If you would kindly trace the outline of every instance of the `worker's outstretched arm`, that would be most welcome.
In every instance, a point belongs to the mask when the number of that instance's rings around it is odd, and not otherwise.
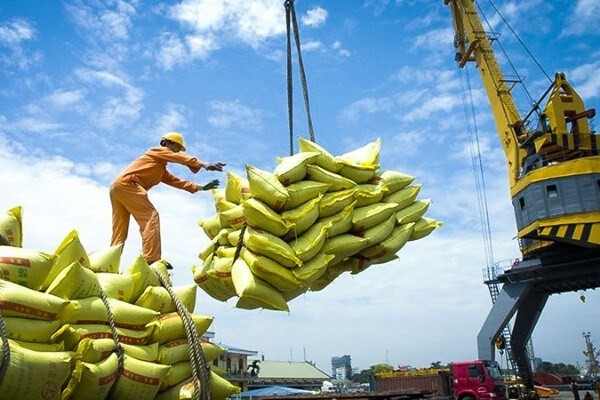
[[[182,153],[177,153],[165,147],[157,147],[150,150],[153,156],[166,161],[181,164],[187,166],[193,173],[197,173],[197,172],[206,165],[196,158]]]
[[[173,175],[166,170],[162,178],[162,182],[173,187],[185,190],[191,193],[194,193],[200,190],[202,190],[202,186],[196,184],[188,181],[182,180]]]

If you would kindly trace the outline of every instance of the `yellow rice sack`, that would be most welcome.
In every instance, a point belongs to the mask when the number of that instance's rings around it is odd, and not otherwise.
[[[352,221],[353,225],[352,232],[361,232],[382,222],[389,218],[394,212],[396,205],[392,203],[377,203],[372,205],[356,208],[354,209],[354,213]]]
[[[56,256],[45,253],[32,250],[24,249],[18,247],[0,246],[0,275],[2,279],[33,289],[37,289],[45,279],[55,261]]]
[[[224,400],[232,396],[240,393],[240,388],[232,384],[214,372],[217,371],[223,371],[214,366],[211,366],[210,388],[211,400]],[[191,378],[189,378],[158,394],[155,400],[190,400],[195,398],[195,387]]]
[[[84,267],[89,268],[90,266],[89,259],[85,250],[79,240],[78,234],[76,230],[72,230],[58,247],[54,253],[57,257],[49,273],[41,286],[41,290],[46,290],[59,273],[65,268],[69,266],[72,262],[77,261]]]
[[[244,209],[242,205],[238,205],[230,210],[220,212],[219,215],[221,228],[231,227],[234,229],[240,229],[243,225],[246,220],[244,213]]]
[[[396,212],[396,220],[398,225],[416,222],[423,216],[429,207],[431,200],[428,199],[416,201],[409,206]]]
[[[415,178],[409,175],[394,171],[384,171],[379,177],[379,183],[383,185],[388,189],[388,193],[390,194],[394,193],[399,190],[404,188],[409,185],[413,182]]]
[[[354,197],[355,189],[351,189],[343,191],[325,194],[319,204],[319,214],[321,218],[330,216],[339,212],[351,204],[355,201]]]
[[[320,155],[314,160],[314,163],[328,171],[336,173],[341,169],[342,165],[336,158],[326,150],[317,144],[313,142],[307,140],[303,138],[299,138],[299,146],[300,152],[316,152]]]
[[[295,277],[291,270],[283,266],[270,258],[254,253],[250,250],[246,249],[242,249],[241,256],[251,270],[253,274],[264,280],[282,292],[288,292],[293,291],[299,288],[301,284]]]
[[[268,257],[289,268],[293,267],[296,265],[302,265],[302,261],[297,257],[291,247],[281,239],[264,231],[248,228],[244,236],[244,245],[254,252]]]
[[[159,347],[158,354],[158,362],[162,364],[172,365],[182,361],[190,361],[190,351],[189,344],[187,339],[178,339],[164,344]],[[206,362],[211,362],[214,360],[227,353],[227,350],[213,343],[201,339],[201,346]]]
[[[310,180],[330,184],[330,187],[328,188],[328,192],[335,192],[343,190],[352,189],[356,186],[356,183],[353,181],[340,175],[330,172],[316,165],[307,165],[307,179]]]
[[[304,263],[301,267],[294,268],[292,271],[298,280],[301,281],[304,285],[309,286],[315,281],[323,275],[327,269],[328,264],[335,258],[335,256],[322,253],[320,253],[308,261]]]
[[[98,279],[91,269],[82,267],[78,262],[74,262],[70,265],[61,271],[47,289],[45,293],[69,300],[89,297],[100,296],[102,288]]]
[[[280,211],[285,204],[289,199],[289,196],[285,188],[273,174],[248,165],[246,166],[250,189],[252,195],[266,204],[275,211]]]
[[[416,185],[408,186],[393,193],[384,197],[382,201],[386,203],[393,203],[397,204],[396,211],[406,208],[414,202],[422,186],[423,185]]]
[[[150,267],[145,260],[142,255],[138,255],[133,264],[124,272],[134,278],[131,298],[131,302],[135,302],[138,298],[148,286],[160,286],[160,282],[154,271]],[[139,278],[134,274],[140,273]]]
[[[207,271],[208,275],[220,282],[220,284],[233,290],[233,283],[231,279],[231,270],[233,263],[233,257],[214,257],[211,269]]]
[[[221,224],[221,220],[219,214],[213,216],[204,220],[199,221],[198,224],[204,231],[207,236],[212,239],[217,235],[222,228]]]
[[[289,225],[293,227],[286,238],[288,240],[302,234],[312,226],[319,216],[319,203],[322,199],[322,195],[319,196],[292,210],[282,212],[283,218]]]
[[[416,240],[420,239],[428,235],[435,229],[443,226],[443,223],[432,218],[422,217],[415,224],[414,229],[410,237],[409,236],[409,241]]]
[[[63,393],[63,398],[73,400],[104,400],[115,381],[117,375],[118,361],[117,355],[113,353],[108,358],[96,363],[78,362],[72,374],[72,376],[66,388]]]
[[[249,184],[247,180],[231,172],[228,172],[225,190],[225,197],[227,201],[237,204],[240,204],[244,200],[248,199],[251,197]]]
[[[336,262],[353,255],[364,249],[368,244],[368,239],[363,238],[350,234],[344,234],[327,239],[322,249],[322,253],[335,255],[335,259],[331,261],[331,264],[335,264]]]
[[[131,274],[96,273],[96,277],[100,285],[107,295],[107,297],[116,299],[121,301],[130,302],[133,300],[134,283],[142,276],[141,271]]]
[[[286,187],[286,189],[289,195],[289,200],[282,209],[284,211],[291,210],[324,193],[330,188],[330,184],[314,181],[309,181],[307,180],[294,183]]]
[[[404,246],[412,234],[415,223],[410,223],[395,227],[389,237],[379,244],[369,247],[360,252],[360,255],[370,260],[375,260],[395,254]]]
[[[323,290],[324,288],[328,286],[343,273],[350,270],[346,265],[338,261],[337,265],[332,265],[328,266],[326,271],[317,279],[310,285],[310,291],[314,292]],[[331,262],[337,262],[335,260]]]
[[[381,185],[367,184],[361,184],[363,185],[358,185],[355,194],[355,198],[357,202],[356,207],[361,207],[373,204],[380,202],[388,191],[386,187]]]
[[[209,244],[199,253],[199,258],[204,261],[211,255],[215,252],[218,247],[220,246],[218,238],[213,238]]]
[[[330,222],[327,224],[315,224],[305,233],[296,239],[290,242],[290,246],[298,258],[303,261],[307,261],[314,257],[323,247],[328,236],[328,231],[332,228],[332,223]]]
[[[170,366],[146,362],[125,355],[124,360],[124,369],[122,375],[116,384],[111,400],[153,399],[154,399],[160,387],[162,381],[170,369]]]
[[[354,256],[349,258],[345,260],[340,263],[340,267],[351,271],[351,274],[354,275],[358,274],[364,271],[371,266],[377,264],[385,263],[399,258],[395,254],[391,254],[383,258],[375,260],[371,260],[361,257]]]
[[[286,234],[293,225],[292,221],[286,220],[267,206],[267,205],[256,199],[250,199],[243,202],[243,209],[248,225],[264,230],[278,236],[282,236]]]
[[[161,314],[172,312],[176,310],[176,307],[166,289],[162,287],[147,287],[145,291],[140,296],[135,303],[137,306],[157,311]],[[182,303],[190,312],[194,312],[196,297],[196,285],[188,285],[188,286],[172,288],[173,290]]]
[[[379,168],[379,155],[381,144],[381,139],[378,138],[377,140],[352,151],[335,158],[344,164],[370,168]]]
[[[282,293],[282,296],[286,302],[290,303],[289,302],[294,299],[305,293],[308,289],[308,287],[304,286],[303,286],[298,289],[294,291],[290,292]],[[241,307],[239,308],[243,308],[245,307]]]
[[[88,255],[91,270],[96,272],[119,273],[120,260],[123,247],[123,244],[119,244],[117,245],[108,247],[108,248],[94,252]]]
[[[108,324],[108,317],[106,308],[101,298],[97,297],[91,297],[78,300],[73,300],[59,315],[62,322],[72,324]],[[118,327],[136,330],[143,329],[149,323],[157,319],[159,315],[159,313],[150,309],[140,307],[121,301],[110,298],[108,302],[114,317],[115,323]]]
[[[229,233],[228,232],[227,238],[230,245],[236,248],[240,237],[241,231],[242,230],[235,230]]]
[[[30,342],[15,340],[14,343],[20,347],[38,352],[61,352],[65,350],[64,344],[63,342],[57,343],[42,343]]]
[[[313,163],[315,159],[319,156],[319,152],[301,152],[290,156],[276,159],[279,164],[275,169],[274,174],[284,186],[303,180],[307,172],[307,165]]]
[[[155,328],[152,337],[152,341],[162,344],[178,339],[187,337],[186,335],[181,318],[177,313],[168,313],[160,316],[158,321],[151,323]],[[212,323],[213,319],[212,317],[192,314],[192,319],[193,321],[199,336],[202,336],[208,329]]]
[[[383,222],[376,225],[359,233],[356,233],[356,235],[367,239],[369,246],[377,244],[381,242],[387,238],[392,232],[395,226],[395,216],[391,214],[388,219]]]
[[[210,264],[205,263],[203,267],[201,268],[195,266],[191,267],[195,283],[202,288],[207,294],[216,299],[221,301],[225,301],[234,296],[235,296],[235,292],[233,288],[226,286],[222,281],[217,278],[211,277],[208,273],[210,268]]]
[[[328,217],[322,218],[318,220],[315,224],[320,226],[331,225],[330,229],[328,230],[327,237],[333,237],[350,231],[353,225],[352,222],[353,213],[356,202],[353,202],[347,206],[339,212]]]
[[[183,361],[178,363],[171,365],[171,368],[163,380],[161,384],[160,391],[163,391],[176,385],[184,381],[192,376],[192,369],[190,361]]]
[[[228,235],[235,230],[232,228],[225,228],[224,230],[223,228],[215,238],[216,239],[219,246],[229,246]]]
[[[68,342],[71,340],[67,340],[69,335],[79,339],[77,342],[85,338],[94,339],[113,338],[111,329],[108,325],[92,324],[74,324],[69,326],[73,329],[73,332],[68,332],[67,336],[58,336],[58,338],[65,338],[65,347],[69,349]],[[154,321],[151,325],[139,330],[135,330],[117,327],[116,330],[121,343],[135,345],[147,345],[150,341],[154,328]],[[53,338],[57,338],[56,333]]]
[[[219,247],[216,252],[216,256],[220,258],[231,258],[235,257],[236,247]]]
[[[378,167],[367,167],[342,163],[343,165],[338,174],[355,182],[360,184],[369,182],[374,177]]]
[[[219,208],[219,202],[222,201],[226,201],[225,189],[211,189],[211,193],[213,196],[214,203],[216,212],[222,211]]]
[[[42,399],[55,400],[60,398],[61,387],[70,378],[72,357],[68,352],[39,352],[18,346],[14,341],[10,341],[10,361],[4,378],[0,383],[0,393],[3,399],[25,400]],[[0,358],[2,358],[3,351],[0,345]]]
[[[232,279],[238,296],[242,299],[248,299],[253,302],[259,304],[264,308],[275,310],[289,311],[287,304],[279,292],[272,286],[253,275],[249,267],[243,259],[237,259],[232,268]]]
[[[96,363],[105,359],[115,352],[115,343],[112,338],[92,339],[87,338],[80,341],[76,351],[81,357],[81,361],[89,363]],[[125,353],[129,356],[139,360],[153,362],[158,360],[159,348],[158,343],[153,343],[143,346],[120,343]]]
[[[53,335],[62,324],[59,320],[50,321],[40,320],[35,320],[26,318],[8,317],[4,317],[7,335],[10,339],[30,342],[43,343],[48,343]]]
[[[4,215],[0,215],[0,235],[8,242],[10,246],[17,247],[22,247],[23,240],[22,229],[22,208],[18,206],[7,211]]]
[[[55,320],[60,312],[66,307],[69,302],[58,297],[33,290],[24,287],[4,280],[0,280],[0,306],[3,316],[8,317],[18,317],[45,320]]]

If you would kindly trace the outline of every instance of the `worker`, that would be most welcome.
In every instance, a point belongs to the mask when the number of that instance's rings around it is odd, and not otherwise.
[[[595,383],[594,388],[598,396],[599,400],[600,400],[600,379],[596,380]]]
[[[589,391],[586,391],[585,396],[584,394],[583,400],[594,400],[593,397]]]
[[[571,390],[573,394],[574,400],[580,400],[579,389],[579,387],[577,383],[575,378],[572,378],[571,381]]]
[[[160,146],[150,148],[140,157],[134,161],[122,172],[115,179],[110,188],[110,196],[112,207],[112,238],[111,245],[123,244],[127,238],[130,216],[134,217],[140,228],[143,256],[149,264],[161,259],[161,244],[158,212],[149,200],[147,191],[160,182],[193,193],[218,187],[220,181],[214,180],[205,185],[201,185],[180,179],[168,172],[166,166],[169,161],[187,166],[195,174],[202,168],[211,171],[222,171],[225,164],[220,162],[212,163],[203,163],[196,158],[182,153],[186,150],[183,135],[176,132],[170,132],[161,137]]]

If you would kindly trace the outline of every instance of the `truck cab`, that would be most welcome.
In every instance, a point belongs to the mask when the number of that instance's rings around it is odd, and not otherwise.
[[[457,362],[452,363],[452,384],[454,395],[456,400],[507,400],[506,386],[504,382],[498,365],[495,361],[485,360],[477,360],[473,361]]]

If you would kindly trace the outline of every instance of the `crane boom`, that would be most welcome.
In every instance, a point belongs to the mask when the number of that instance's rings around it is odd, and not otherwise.
[[[497,130],[506,156],[509,172],[510,187],[519,179],[520,170],[520,160],[524,158],[526,152],[519,147],[518,136],[522,134],[514,128],[521,124],[522,119],[518,111],[510,90],[505,80],[493,50],[489,39],[478,16],[473,1],[459,1],[445,0],[445,4],[450,4],[456,33],[455,42],[457,49],[456,60],[462,69],[470,61],[476,61],[488,98],[490,102]]]

